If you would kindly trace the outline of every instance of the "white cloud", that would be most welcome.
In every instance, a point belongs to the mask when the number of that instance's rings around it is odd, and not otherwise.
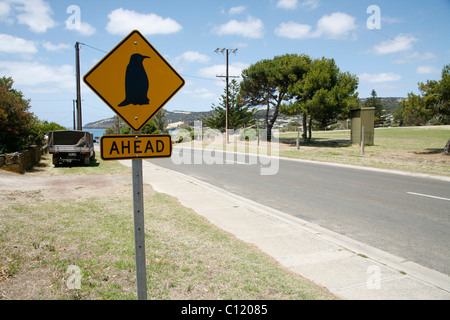
[[[238,42],[234,44],[234,47],[237,48],[244,48],[248,47],[248,43],[244,42]]]
[[[53,20],[52,15],[53,13],[49,4],[42,0],[35,0],[31,1],[27,0],[9,0],[10,3],[15,12],[17,12],[16,17],[19,24],[24,24],[28,26],[32,32],[38,33],[42,33],[47,31],[47,29],[51,28],[56,26],[56,22]]]
[[[323,35],[329,38],[333,38],[334,39],[346,37],[350,34],[350,32],[356,29],[355,18],[347,14],[339,12],[337,12],[330,15],[325,15],[318,21],[316,32],[318,37]]]
[[[5,34],[0,34],[0,52],[7,53],[35,53],[38,51],[33,41],[27,40],[9,35]]]
[[[419,74],[438,74],[442,71],[437,68],[433,66],[419,66],[418,68],[417,66],[416,73]]]
[[[363,83],[381,83],[401,80],[401,75],[390,72],[386,73],[382,73],[374,74],[363,73],[358,76],[359,80]]]
[[[313,28],[309,25],[296,23],[291,21],[286,23],[281,23],[279,27],[275,30],[275,34],[279,36],[288,38],[293,39],[303,39],[308,38],[312,36],[311,29]]]
[[[229,10],[229,14],[232,15],[236,14],[240,14],[244,12],[246,8],[245,6],[235,6],[237,7],[233,7]]]
[[[280,0],[277,2],[277,6],[278,8],[287,9],[294,9],[298,6],[297,5],[298,0]]]
[[[38,93],[73,92],[75,91],[75,80],[74,69],[72,65],[68,65],[56,66],[46,65],[35,62],[3,61],[0,61],[0,74],[10,76],[14,79],[15,85],[23,91]]]
[[[177,32],[181,30],[183,27],[174,20],[170,18],[163,18],[153,13],[147,14],[140,13],[130,10],[120,8],[115,10],[114,10],[108,15],[109,21],[106,27],[107,31],[112,34],[125,35],[136,29],[145,35],[168,34]]]
[[[379,55],[393,53],[408,50],[412,48],[413,41],[414,42],[418,40],[412,36],[404,35],[399,34],[396,38],[384,41],[383,41],[379,44],[374,46],[375,52],[377,54],[381,54]]]
[[[297,8],[298,4],[298,0],[279,0],[277,3],[277,7],[280,8],[284,9],[293,10]],[[309,10],[313,10],[317,8],[319,5],[319,0],[306,0],[302,2],[301,1],[300,6],[304,9]]]
[[[190,90],[191,89],[186,89],[182,91],[183,93],[191,96],[196,98],[205,99],[211,99],[215,97],[216,95],[216,94],[205,88],[198,88],[200,89],[196,89]]]
[[[210,57],[206,55],[202,54],[198,53],[200,52],[191,51],[187,51],[185,52],[176,58],[175,57],[175,62],[184,61],[189,63],[196,62],[203,63],[207,63],[210,61]]]
[[[324,15],[317,23],[317,27],[315,31],[310,25],[296,23],[291,21],[286,23],[281,23],[279,27],[275,31],[276,35],[293,39],[300,39],[324,37],[334,39],[341,39],[348,38],[351,34],[352,31],[356,29],[355,18],[344,13],[337,12],[330,15]]]
[[[312,10],[316,9],[319,5],[319,0],[306,0],[301,3],[301,6],[307,10]]]
[[[408,54],[398,59],[394,60],[394,63],[400,64],[407,63],[415,63],[419,61],[433,60],[436,59],[436,55],[435,55],[431,52],[426,52],[422,53],[416,52],[412,52],[414,53]]]
[[[5,2],[0,2],[0,21],[6,21],[8,18],[11,11],[11,7],[10,7],[9,3]]]
[[[83,35],[88,36],[93,35],[96,31],[95,27],[94,27],[88,23],[87,23],[83,21],[81,23],[81,28],[79,29],[74,29],[78,31]]]
[[[249,16],[248,15],[247,21],[243,21],[231,20],[225,24],[221,25],[218,29],[216,34],[223,35],[235,35],[242,36],[248,38],[261,38],[263,35],[263,22],[259,19]]]
[[[404,20],[400,18],[395,18],[384,15],[381,16],[381,21],[388,24],[391,24],[404,22]]]
[[[46,50],[54,52],[54,51],[58,51],[71,48],[71,45],[63,43],[57,44],[56,45],[50,42],[47,41],[42,44],[43,46]]]

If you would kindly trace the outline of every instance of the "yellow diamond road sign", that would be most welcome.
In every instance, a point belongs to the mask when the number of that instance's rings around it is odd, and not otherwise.
[[[140,131],[145,125],[184,85],[184,80],[156,50],[142,35],[139,31],[135,30],[125,38],[84,76],[83,80],[106,104],[136,132]]]

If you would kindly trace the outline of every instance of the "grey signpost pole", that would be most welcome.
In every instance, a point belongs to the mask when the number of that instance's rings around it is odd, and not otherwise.
[[[137,286],[137,300],[147,300],[146,264],[145,249],[145,240],[144,217],[143,190],[143,178],[142,159],[134,159],[132,162],[132,172],[133,194],[134,225],[135,243],[136,280]]]

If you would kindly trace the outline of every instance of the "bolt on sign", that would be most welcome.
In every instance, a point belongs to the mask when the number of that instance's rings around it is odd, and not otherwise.
[[[101,159],[106,160],[134,159],[157,158],[167,158],[171,157],[172,151],[172,145],[171,136],[167,134],[156,134],[154,135],[105,135],[101,137]]]
[[[139,31],[134,30],[125,38],[83,77],[84,82],[135,132],[139,132],[145,125],[184,85],[185,81],[143,36]]]

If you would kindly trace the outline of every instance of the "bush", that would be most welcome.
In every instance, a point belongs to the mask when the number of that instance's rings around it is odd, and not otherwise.
[[[0,153],[9,153],[25,149],[30,144],[36,142],[36,135],[37,133],[34,127],[37,121],[33,114],[29,110],[30,107],[29,100],[24,100],[22,92],[16,90],[12,88],[13,83],[14,83],[11,77],[2,77],[0,80],[0,132],[2,133],[0,137]]]
[[[14,82],[11,77],[2,77],[0,80],[0,133],[0,154],[6,153],[10,153],[23,150],[32,145],[42,146],[44,135],[48,132],[54,130],[63,130],[65,128],[53,122],[41,121],[29,111],[30,106],[29,101],[23,98],[23,93],[12,88]]]

